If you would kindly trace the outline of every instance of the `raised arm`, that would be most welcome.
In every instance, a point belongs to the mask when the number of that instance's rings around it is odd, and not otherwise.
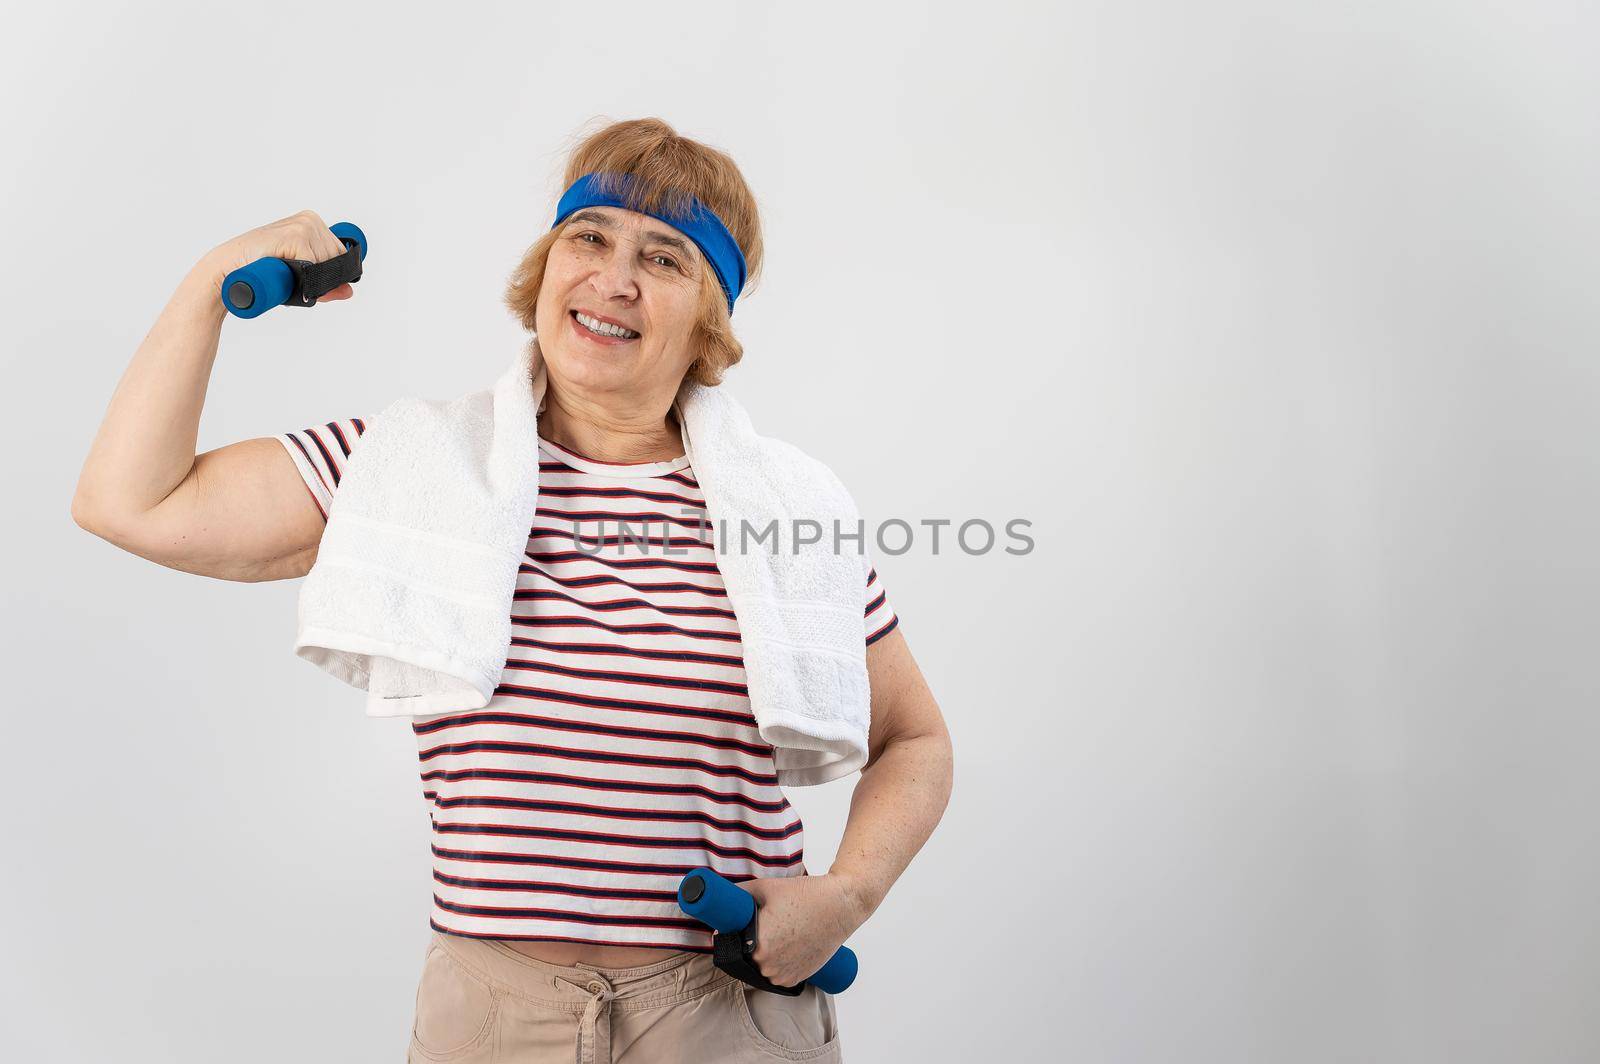
[[[208,252],[183,279],[136,352],[117,387],[83,466],[71,507],[76,524],[119,547],[170,568],[223,579],[246,581],[274,580],[304,575],[313,563],[325,521],[283,443],[269,437],[246,440],[196,455],[198,426],[226,312],[219,301],[221,279],[230,271],[266,255],[321,261],[343,253],[343,245],[313,212],[302,212],[232,239]],[[345,284],[322,299],[348,299],[353,289]]]

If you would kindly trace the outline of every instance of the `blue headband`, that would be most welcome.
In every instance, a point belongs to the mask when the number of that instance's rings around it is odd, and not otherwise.
[[[696,198],[690,197],[690,209],[687,214],[652,211],[639,211],[669,223],[689,237],[700,249],[716,274],[728,300],[730,314],[746,280],[746,261],[737,243],[719,218]],[[599,173],[590,173],[578,178],[560,199],[552,231],[574,212],[585,207],[606,206],[637,210],[625,202],[621,193],[632,184],[632,175],[625,173],[613,175],[620,187],[610,191],[599,188]]]

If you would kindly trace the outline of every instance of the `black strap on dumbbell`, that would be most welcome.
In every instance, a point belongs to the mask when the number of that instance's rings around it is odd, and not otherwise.
[[[746,983],[759,989],[789,996],[797,996],[803,992],[805,983],[791,987],[779,986],[765,977],[751,958],[757,941],[756,917],[743,931],[718,932],[713,938],[713,960],[715,967],[732,975]]]
[[[315,307],[317,299],[345,283],[354,283],[360,280],[362,273],[362,263],[359,245],[355,240],[345,239],[346,250],[344,254],[321,262],[311,262],[306,260],[284,259],[294,277],[294,286],[285,306]]]

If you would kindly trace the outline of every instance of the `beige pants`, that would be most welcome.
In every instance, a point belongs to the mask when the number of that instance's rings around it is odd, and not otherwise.
[[[842,1063],[833,997],[812,986],[794,997],[758,990],[715,968],[709,954],[673,951],[657,963],[629,968],[565,967],[530,958],[496,941],[434,932],[429,942],[420,979],[408,1062],[452,1062],[456,1064],[676,1064],[718,1064],[751,1061],[810,1061]]]

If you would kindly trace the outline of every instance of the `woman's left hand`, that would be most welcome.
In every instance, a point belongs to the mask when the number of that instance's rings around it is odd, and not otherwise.
[[[757,946],[751,957],[765,978],[780,986],[795,986],[816,973],[863,922],[855,898],[840,878],[825,874],[748,880],[738,884],[755,897],[758,907]]]

